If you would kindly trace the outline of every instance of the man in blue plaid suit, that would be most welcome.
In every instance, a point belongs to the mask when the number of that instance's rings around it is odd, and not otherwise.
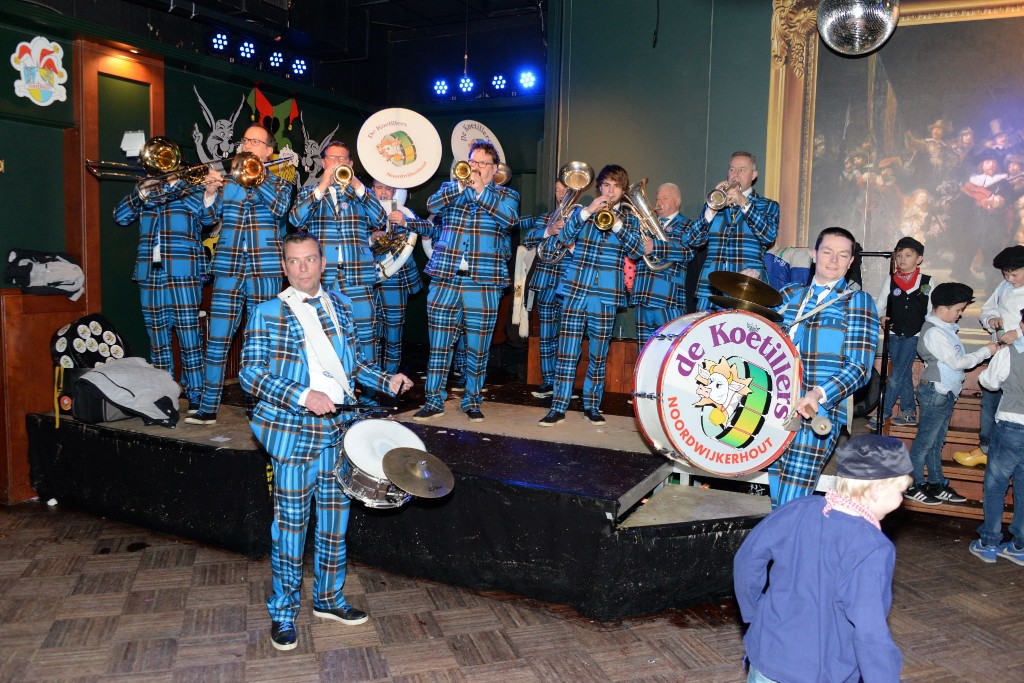
[[[597,176],[596,185],[600,193],[587,208],[576,208],[558,235],[558,242],[564,245],[575,243],[572,263],[563,272],[558,292],[562,299],[562,313],[557,350],[554,388],[550,412],[537,423],[547,427],[563,422],[570,400],[584,333],[588,339],[588,367],[582,395],[585,417],[594,425],[606,424],[600,410],[604,389],[606,362],[616,310],[627,306],[623,267],[625,255],[638,260],[645,252],[636,217],[617,207],[630,183],[626,170],[619,165],[606,165]],[[609,218],[612,224],[606,229],[599,229],[597,220]]]
[[[412,382],[400,373],[389,378],[380,368],[364,359],[359,350],[349,298],[323,289],[319,281],[326,264],[319,242],[307,232],[297,232],[283,237],[283,264],[290,286],[277,296],[253,308],[247,326],[239,378],[243,388],[258,399],[249,427],[272,458],[274,519],[271,529],[273,592],[266,604],[272,620],[271,637],[274,648],[288,651],[297,645],[295,622],[299,609],[303,556],[312,500],[316,500],[314,559],[313,615],[351,625],[365,623],[368,614],[349,605],[342,593],[346,575],[346,533],[350,501],[343,492],[334,472],[344,434],[355,415],[337,405],[354,404],[351,380],[393,395],[412,387]]]
[[[559,260],[552,262],[535,257],[528,279],[527,287],[538,310],[539,332],[539,349],[542,384],[531,394],[538,398],[546,398],[553,394],[558,333],[561,313],[561,300],[557,298],[557,289],[565,264],[572,259],[568,250],[559,250],[563,255]],[[520,218],[521,244],[528,249],[533,249],[546,239],[552,244],[566,222],[556,213],[557,209],[537,217],[532,216]],[[569,190],[560,180],[555,180],[554,187],[556,206],[560,205]]]
[[[351,168],[352,160],[350,150],[343,142],[332,141],[322,150],[323,172],[318,185],[301,188],[290,214],[290,221],[295,227],[307,230],[319,240],[323,247],[328,265],[324,275],[324,288],[342,292],[352,300],[356,327],[363,355],[367,360],[376,361],[375,321],[379,304],[375,260],[370,248],[371,234],[387,227],[385,212],[375,197],[353,173],[350,182],[344,187],[334,182],[335,170],[343,165]]]
[[[783,289],[783,301],[778,310],[784,317],[782,324],[798,349],[803,369],[801,396],[794,407],[806,419],[818,414],[826,415],[834,426],[827,436],[818,436],[806,421],[781,457],[769,466],[769,484],[773,508],[796,498],[813,493],[823,465],[834,449],[842,426],[847,423],[844,400],[869,381],[878,339],[879,321],[872,297],[844,278],[854,259],[854,236],[843,228],[831,227],[823,230],[818,237],[813,254],[814,272],[812,284],[804,286],[792,284]]]
[[[380,283],[381,314],[377,318],[383,326],[383,334],[376,335],[383,347],[379,357],[381,366],[388,372],[397,372],[401,362],[402,340],[408,298],[422,290],[422,279],[415,261],[411,256],[395,273]],[[404,228],[407,220],[418,220],[415,214],[404,205],[395,203],[395,188],[374,179],[373,190],[380,203],[389,207],[394,203],[395,208],[390,210],[388,214],[389,222]],[[383,233],[378,231],[373,237],[377,240]]]
[[[710,310],[710,295],[715,294],[707,277],[713,271],[731,271],[761,278],[765,275],[764,252],[777,239],[779,208],[778,202],[762,197],[751,186],[758,176],[754,154],[739,151],[732,154],[727,179],[717,186],[726,192],[726,206],[717,211],[705,204],[702,211],[694,221],[690,231],[690,246],[695,249],[707,245],[707,254],[697,287],[697,311]]]
[[[471,145],[469,163],[472,171],[466,182],[446,182],[428,201],[428,208],[440,222],[439,228],[428,221],[407,223],[433,241],[433,252],[425,270],[432,278],[428,292],[427,307],[430,350],[425,390],[427,402],[412,418],[417,421],[425,421],[444,414],[445,385],[457,337],[464,327],[466,336],[466,389],[460,405],[472,422],[485,420],[480,408],[487,363],[501,292],[509,284],[508,263],[510,256],[509,230],[518,217],[519,197],[514,190],[496,185],[493,180],[500,159],[493,145],[479,141]]]
[[[660,271],[653,271],[644,259],[637,261],[635,278],[629,302],[636,307],[637,333],[638,343],[641,350],[654,332],[666,323],[685,314],[685,294],[686,268],[694,253],[689,247],[689,219],[680,213],[681,195],[678,186],[673,183],[665,183],[658,188],[655,204],[655,212],[667,237],[668,241],[654,240],[645,236],[645,251],[650,251],[649,258],[659,264],[668,263],[668,267]]]
[[[163,181],[146,181],[139,192],[134,190],[124,197],[114,209],[114,221],[125,226],[139,220],[140,237],[133,279],[139,283],[143,318],[150,341],[151,361],[154,366],[175,375],[172,347],[172,329],[176,332],[180,347],[182,366],[181,385],[189,401],[189,414],[198,410],[203,387],[202,368],[203,353],[199,317],[203,277],[207,268],[207,260],[201,243],[203,226],[215,225],[204,209],[201,190],[173,177]]]
[[[191,424],[212,425],[216,422],[221,399],[228,353],[235,333],[239,327],[243,308],[249,316],[254,306],[275,296],[282,287],[282,269],[280,255],[280,238],[286,230],[286,218],[292,195],[291,183],[281,177],[269,173],[267,179],[256,187],[245,188],[229,176],[223,180],[222,191],[219,183],[208,184],[203,201],[212,219],[222,221],[221,233],[210,270],[214,277],[202,399],[199,411],[184,420]],[[253,153],[265,164],[274,152],[274,138],[267,129],[259,125],[252,125],[244,133],[240,151]]]

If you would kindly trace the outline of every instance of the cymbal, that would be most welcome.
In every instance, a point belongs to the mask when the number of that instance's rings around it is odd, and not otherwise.
[[[782,322],[783,316],[774,310],[749,301],[742,300],[726,296],[712,295],[709,298],[712,303],[724,309],[733,309],[742,310],[755,313],[773,322]]]
[[[383,470],[388,479],[397,487],[414,496],[425,498],[440,498],[451,492],[454,484],[454,477],[450,469],[438,458],[425,451],[407,447],[400,447],[389,450],[382,459]]]
[[[780,292],[762,280],[738,272],[724,271],[715,271],[709,274],[709,280],[712,285],[726,295],[737,299],[768,307],[774,307],[780,305],[782,301],[782,296]]]

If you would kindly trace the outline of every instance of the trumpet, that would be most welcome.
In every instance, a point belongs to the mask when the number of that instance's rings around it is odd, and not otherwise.
[[[729,199],[727,194],[730,189],[739,186],[739,182],[733,181],[724,185],[720,184],[708,193],[706,198],[706,202],[709,208],[713,210],[718,211],[726,207],[729,203]]]
[[[603,208],[596,212],[594,216],[594,224],[597,229],[604,232],[611,231],[617,219],[617,217],[609,204],[606,204],[606,208]]]
[[[351,183],[353,176],[353,171],[352,167],[344,164],[342,164],[334,168],[333,175],[333,179],[334,183],[340,186],[342,192],[344,192]]]
[[[467,161],[461,160],[454,163],[452,170],[452,173],[457,181],[464,187],[466,187],[472,184],[471,175],[472,177],[472,169],[470,165]]]
[[[269,168],[284,163],[297,164],[297,157],[293,155],[281,157],[275,160],[264,162],[252,152],[240,152],[231,159],[231,175],[237,184],[246,189],[252,189],[259,186],[269,178]]]
[[[572,161],[567,163],[559,170],[558,177],[559,181],[569,189],[559,203],[552,215],[555,220],[567,221],[581,194],[593,184],[594,170],[586,162]],[[549,236],[539,242],[536,249],[536,257],[545,263],[556,263],[562,260],[568,251],[568,247],[560,243],[557,236]]]

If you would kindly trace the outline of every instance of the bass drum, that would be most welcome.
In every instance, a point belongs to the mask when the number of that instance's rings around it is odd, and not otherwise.
[[[385,474],[383,467],[384,456],[393,449],[403,447],[425,450],[425,446],[421,439],[407,427],[396,422],[380,419],[365,419],[351,426],[346,433],[343,442],[343,453],[339,456],[334,473],[345,494],[372,508],[388,508],[399,507],[411,499],[411,495],[394,485]]]
[[[642,348],[634,373],[634,410],[644,438],[660,453],[673,460],[719,475],[735,476],[760,470],[779,457],[795,435],[784,428],[800,391],[801,369],[798,353],[788,337],[778,327],[761,316],[743,311],[723,311],[715,313],[694,313],[674,320],[661,327]]]

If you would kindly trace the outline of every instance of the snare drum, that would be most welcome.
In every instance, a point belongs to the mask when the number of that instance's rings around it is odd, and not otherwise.
[[[694,313],[674,320],[661,327],[645,345],[637,360],[634,376],[634,410],[645,439],[659,452],[672,459],[720,475],[736,476],[762,469],[780,456],[795,435],[784,427],[799,396],[801,377],[799,354],[788,337],[776,325],[758,315],[743,311],[723,311],[715,313]]]
[[[383,468],[383,457],[394,448],[405,447],[425,450],[425,446],[421,439],[410,429],[394,421],[379,419],[365,419],[351,426],[345,434],[342,451],[336,464],[334,473],[341,487],[346,494],[372,508],[386,508],[399,507],[409,501],[412,496],[396,486],[387,478]]]

